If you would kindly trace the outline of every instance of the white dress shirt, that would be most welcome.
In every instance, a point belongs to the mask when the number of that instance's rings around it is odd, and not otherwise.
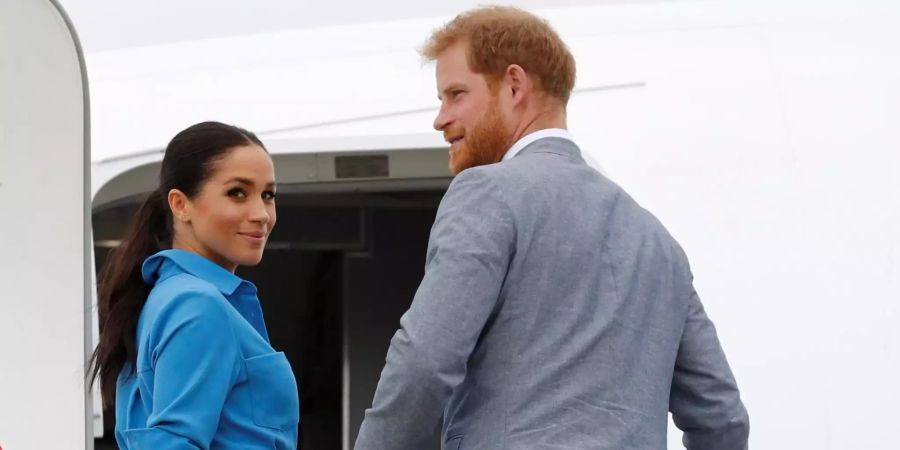
[[[574,138],[568,130],[559,128],[549,128],[533,132],[522,137],[512,145],[512,147],[507,151],[502,160],[505,161],[517,155],[523,148],[539,139],[547,137],[554,137],[566,139],[574,142]]]

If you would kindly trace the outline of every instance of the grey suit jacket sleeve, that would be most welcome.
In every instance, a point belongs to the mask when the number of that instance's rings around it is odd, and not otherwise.
[[[738,388],[716,334],[715,327],[707,316],[695,290],[691,287],[686,321],[677,356],[670,397],[670,409],[676,426],[683,431],[683,443],[688,450],[744,450],[748,448],[749,425],[748,414],[740,399]]]
[[[455,178],[440,205],[430,237],[424,277],[409,310],[402,316],[399,329],[392,339],[371,409],[367,410],[355,446],[357,450],[410,450],[424,448],[436,429],[453,390],[465,377],[468,359],[484,326],[495,309],[514,246],[515,230],[511,212],[498,189],[480,167],[463,171]]]

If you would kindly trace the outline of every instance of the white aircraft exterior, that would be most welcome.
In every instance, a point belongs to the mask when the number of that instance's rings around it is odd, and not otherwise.
[[[568,125],[588,160],[659,217],[688,253],[700,295],[717,328],[751,418],[751,445],[767,449],[893,449],[900,385],[900,176],[900,5],[891,1],[745,1],[710,0],[618,3],[540,10],[571,47],[578,65],[577,86],[568,108]],[[177,43],[81,55],[73,33],[53,0],[8,0],[0,8],[0,264],[0,447],[9,450],[59,448],[90,449],[103,430],[97,399],[85,390],[84,363],[96,339],[92,251],[118,245],[96,231],[116,208],[126,210],[152,188],[166,142],[185,126],[208,119],[232,123],[257,132],[275,159],[279,190],[293,207],[316,195],[316,207],[326,207],[329,198],[395,193],[439,192],[450,183],[445,142],[430,127],[438,106],[431,64],[423,63],[415,50],[446,17],[340,26]],[[341,443],[350,449],[387,342],[375,356],[352,351],[369,330],[391,331],[399,317],[374,326],[343,316]],[[275,240],[272,251],[320,248]],[[315,220],[286,208],[278,221]],[[679,431],[670,425],[669,448],[681,448]],[[376,298],[387,305],[407,304],[412,298]],[[357,300],[344,297],[346,313],[352,316]]]

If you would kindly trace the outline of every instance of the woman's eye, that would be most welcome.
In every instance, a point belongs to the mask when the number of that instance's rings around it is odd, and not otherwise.
[[[246,196],[245,192],[241,189],[240,188],[236,188],[228,191],[228,196],[238,198],[242,198],[246,197]]]
[[[261,197],[265,200],[271,200],[275,199],[276,195],[277,194],[273,191],[264,191]]]

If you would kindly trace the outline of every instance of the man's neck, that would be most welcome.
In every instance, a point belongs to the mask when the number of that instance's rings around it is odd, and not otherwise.
[[[567,129],[566,118],[566,112],[564,108],[557,108],[540,110],[526,117],[517,128],[512,137],[512,142],[516,142],[523,137],[534,132],[544,129],[554,128]]]

